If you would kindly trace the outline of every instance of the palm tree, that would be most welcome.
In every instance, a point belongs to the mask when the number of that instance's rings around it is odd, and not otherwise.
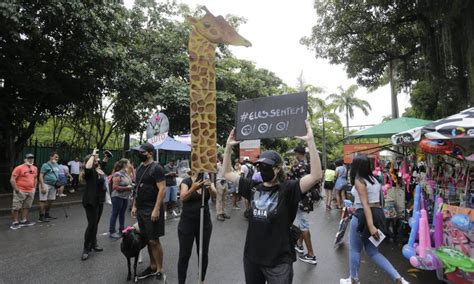
[[[340,94],[331,94],[326,98],[334,100],[332,103],[339,112],[345,111],[346,115],[346,123],[347,133],[349,133],[349,118],[354,119],[354,112],[355,108],[359,108],[367,116],[371,108],[370,104],[366,101],[355,97],[355,94],[358,89],[358,85],[352,85],[345,91],[340,85],[338,88]],[[343,132],[343,137],[345,136]]]

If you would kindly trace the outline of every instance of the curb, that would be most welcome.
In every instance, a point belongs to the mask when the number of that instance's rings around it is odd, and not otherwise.
[[[52,208],[62,207],[72,205],[81,204],[82,202],[82,198],[81,200],[77,200],[64,202],[59,202],[53,203],[53,207]],[[3,216],[10,215],[12,210],[11,208],[0,208],[0,216]],[[34,205],[30,208],[30,212],[35,211],[36,211],[39,209],[39,205]]]

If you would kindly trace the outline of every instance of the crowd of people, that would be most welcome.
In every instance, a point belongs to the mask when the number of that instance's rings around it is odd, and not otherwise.
[[[11,179],[13,188],[12,229],[33,225],[28,216],[34,197],[35,190],[39,185],[40,209],[39,222],[48,222],[56,217],[50,215],[51,206],[65,184],[62,174],[72,181],[72,190],[76,190],[80,181],[85,184],[82,202],[86,215],[87,225],[84,235],[84,244],[81,260],[87,260],[91,252],[103,252],[97,241],[97,232],[107,194],[111,196],[112,211],[109,222],[109,237],[119,240],[125,227],[125,215],[131,199],[131,216],[137,220],[140,233],[146,240],[150,263],[138,276],[138,280],[153,276],[163,281],[167,279],[163,269],[164,249],[159,239],[165,234],[165,215],[180,216],[178,227],[179,257],[177,265],[179,283],[185,283],[189,261],[194,243],[202,252],[201,281],[205,280],[208,263],[208,254],[212,232],[212,225],[209,200],[215,200],[217,221],[223,222],[231,217],[226,212],[225,200],[228,193],[232,194],[232,209],[240,210],[239,202],[245,203],[244,215],[248,220],[243,263],[246,283],[293,283],[293,262],[297,259],[313,265],[318,263],[311,239],[309,215],[313,210],[314,202],[322,198],[319,189],[322,185],[326,191],[326,209],[331,210],[332,192],[336,191],[337,207],[342,208],[347,181],[348,171],[341,161],[331,162],[323,172],[311,129],[307,122],[307,134],[299,138],[307,145],[294,148],[296,161],[288,168],[277,152],[270,150],[263,152],[254,164],[246,159],[241,163],[231,159],[232,147],[238,144],[232,131],[229,136],[224,153],[218,156],[217,171],[215,175],[189,170],[189,176],[177,183],[178,172],[174,160],[163,166],[154,161],[155,151],[154,146],[148,143],[141,145],[136,152],[141,163],[135,171],[129,159],[122,159],[116,162],[111,175],[106,175],[103,170],[110,156],[105,155],[101,161],[97,148],[81,162],[78,158],[63,165],[71,167],[67,171],[60,166],[58,153],[52,153],[48,161],[42,165],[40,171],[34,166],[34,156],[27,153],[23,164],[14,169]],[[371,236],[378,240],[378,231],[383,225],[383,210],[380,214],[380,184],[372,175],[367,157],[356,157],[351,167],[350,177],[356,212],[350,224],[349,256],[350,278],[341,279],[339,283],[359,283],[360,254],[363,247],[372,260],[387,272],[396,283],[407,283],[390,263],[367,238]],[[202,251],[199,247],[201,207],[204,211]],[[118,231],[116,224],[118,218],[119,222]]]

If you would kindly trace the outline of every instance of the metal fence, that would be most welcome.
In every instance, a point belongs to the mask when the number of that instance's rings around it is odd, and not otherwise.
[[[28,153],[32,153],[35,157],[35,164],[39,169],[42,164],[48,161],[49,157],[52,152],[57,152],[59,156],[59,163],[64,162],[66,163],[78,157],[82,162],[88,154],[92,153],[93,149],[82,148],[77,148],[62,144],[54,145],[43,144],[36,142],[23,148],[15,162],[15,166],[23,163],[24,156]],[[138,165],[139,163],[138,159],[129,152],[126,152],[121,149],[106,149],[112,152],[113,156],[106,165],[105,172],[107,173],[111,173],[114,163],[124,157],[131,159],[134,163],[134,165]],[[158,156],[160,164],[165,165],[170,159],[179,160],[186,160],[190,159],[190,153],[165,151],[160,150]],[[101,152],[99,156],[103,157],[103,152]]]

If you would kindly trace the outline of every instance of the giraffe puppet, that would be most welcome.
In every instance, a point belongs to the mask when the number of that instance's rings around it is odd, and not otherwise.
[[[216,47],[218,43],[250,47],[250,42],[238,34],[232,26],[228,24],[222,16],[215,16],[204,7],[202,8],[206,13],[203,18],[186,17],[193,27],[188,44],[189,53],[190,71],[190,116],[191,130],[192,152],[191,158],[193,171],[198,172],[217,172],[217,153],[216,144],[217,140],[216,133],[217,126],[216,117],[216,82],[215,67]]]

